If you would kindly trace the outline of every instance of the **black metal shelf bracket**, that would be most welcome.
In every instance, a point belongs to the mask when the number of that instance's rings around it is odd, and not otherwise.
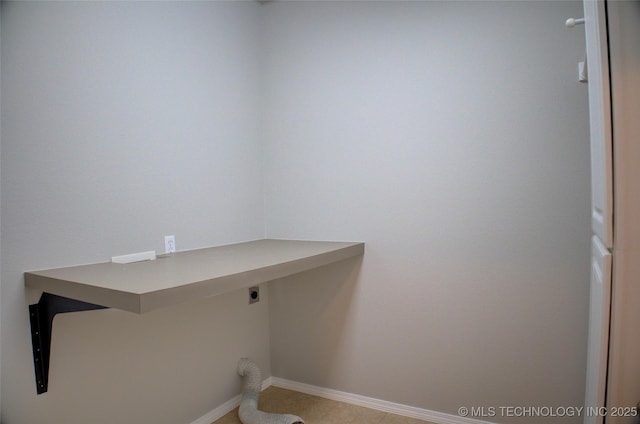
[[[52,327],[55,315],[62,313],[102,309],[107,308],[105,307],[43,292],[37,304],[29,305],[30,320],[32,341],[36,388],[37,394],[41,394],[46,392],[48,388],[49,367],[50,362]]]

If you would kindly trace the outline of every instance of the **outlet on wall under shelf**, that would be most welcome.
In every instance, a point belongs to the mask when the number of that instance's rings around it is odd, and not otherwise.
[[[249,304],[251,304],[256,303],[260,301],[260,297],[259,288],[258,286],[254,286],[249,288]]]

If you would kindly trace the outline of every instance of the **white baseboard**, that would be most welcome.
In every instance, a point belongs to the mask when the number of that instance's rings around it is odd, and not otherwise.
[[[276,377],[272,377],[272,385],[278,387],[296,391],[321,397],[328,399],[365,407],[372,409],[427,421],[437,424],[495,424],[488,422],[444,413],[410,406],[335,390],[292,381]]]
[[[241,399],[241,394],[236,396],[215,408],[191,423],[192,424],[210,424],[217,420],[221,418],[225,415],[230,412],[235,408],[239,406]],[[262,382],[262,391],[272,385],[272,377],[269,377]]]
[[[281,388],[317,396],[331,400],[357,405],[372,409],[427,421],[437,424],[496,424],[490,422],[414,407],[373,398],[296,382],[276,377],[269,377],[263,381],[262,390],[272,385]],[[225,415],[239,405],[242,396],[238,395],[190,424],[210,424]]]
[[[224,403],[191,423],[192,424],[210,424],[219,419],[231,411],[239,405],[241,399],[241,395],[238,395]]]

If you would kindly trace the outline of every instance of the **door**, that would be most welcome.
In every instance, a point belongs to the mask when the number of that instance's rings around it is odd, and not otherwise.
[[[584,0],[586,47],[588,74],[588,87],[590,122],[592,213],[592,232],[597,235],[607,248],[613,248],[613,200],[612,141],[611,109],[607,33],[605,5],[603,0]]]
[[[612,256],[597,236],[593,236],[592,243],[589,319],[585,404],[585,408],[595,408],[605,406],[609,336],[610,303],[612,275]],[[584,414],[584,424],[600,424],[604,421],[602,415],[594,413],[594,409],[588,409]]]
[[[588,76],[588,88],[590,121],[592,230],[594,234],[592,241],[591,275],[585,400],[585,408],[595,408],[605,406],[609,341],[609,329],[612,274],[612,262],[611,251],[614,241],[613,230],[613,162],[610,85],[606,14],[604,0],[584,0],[585,29]],[[590,409],[583,414],[585,424],[603,424],[603,417]]]

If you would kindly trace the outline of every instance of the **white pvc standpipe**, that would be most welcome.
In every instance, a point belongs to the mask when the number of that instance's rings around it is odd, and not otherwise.
[[[287,414],[276,414],[263,412],[258,410],[258,399],[260,394],[262,381],[260,371],[257,365],[246,358],[241,358],[237,366],[237,373],[244,378],[242,397],[239,409],[239,415],[240,421],[244,424],[304,424],[303,420],[298,416]]]

